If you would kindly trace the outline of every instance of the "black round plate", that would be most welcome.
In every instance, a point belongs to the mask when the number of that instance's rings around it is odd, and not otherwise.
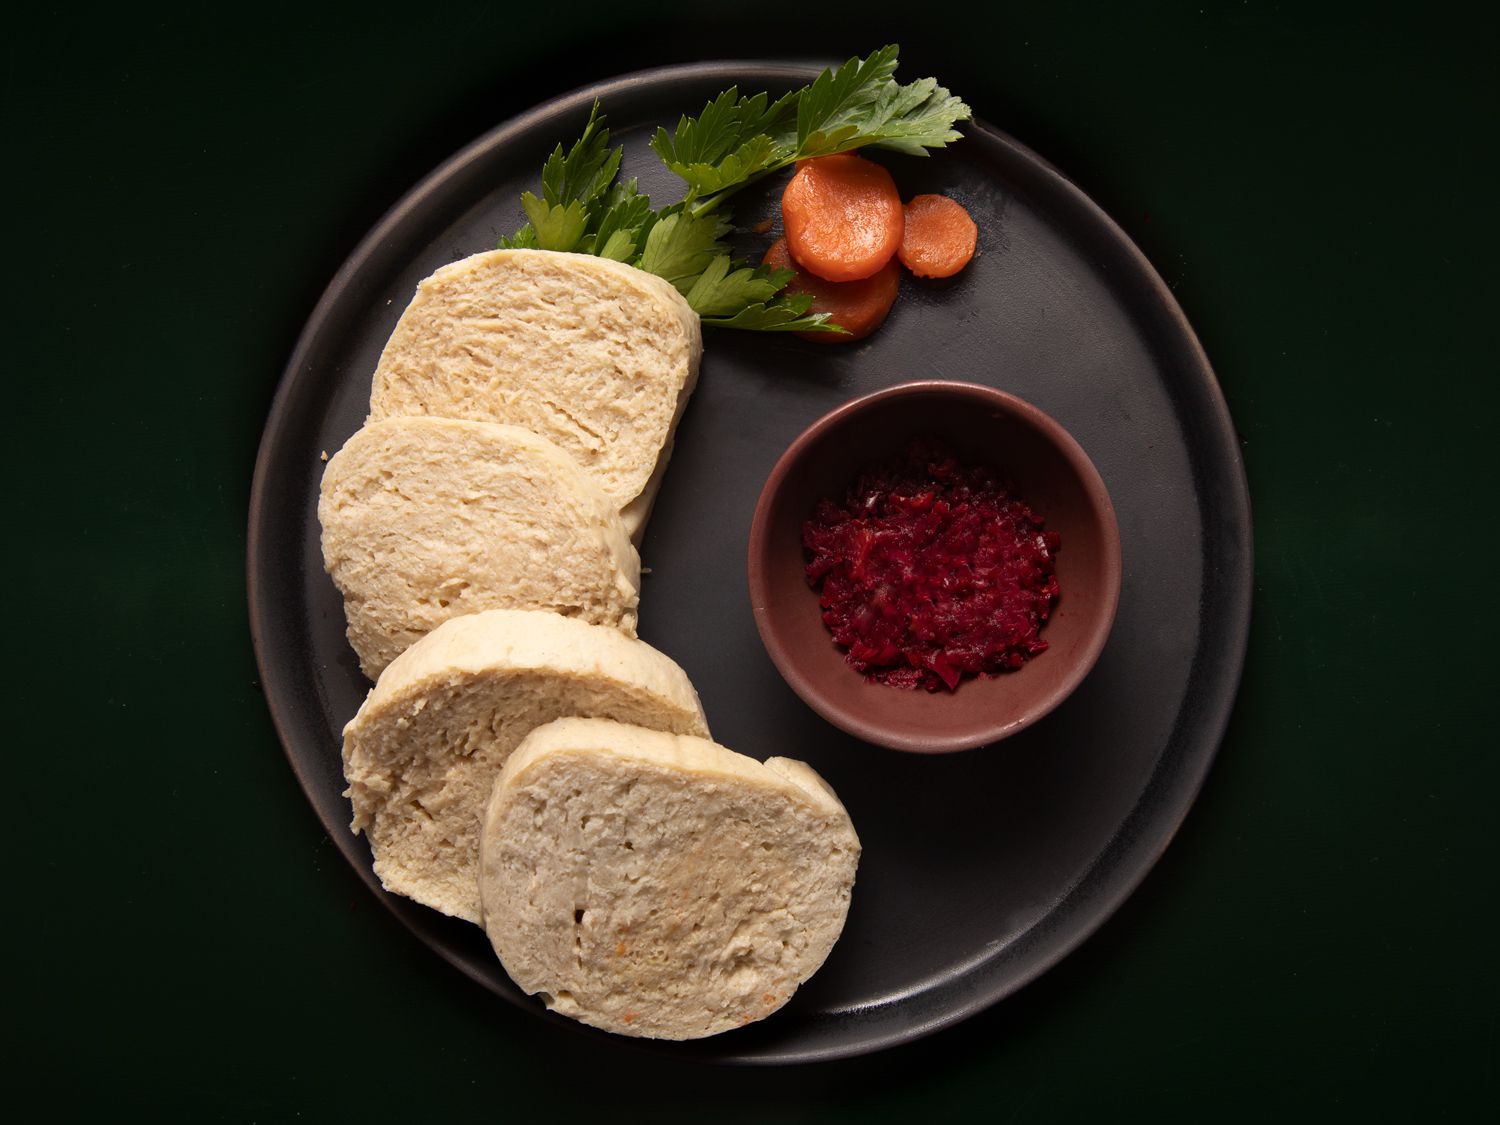
[[[865,846],[847,928],[825,966],[777,1015],[716,1039],[661,1048],[700,1058],[786,1063],[863,1053],[930,1033],[994,1003],[1047,969],[1098,927],[1138,883],[1175,831],[1204,779],[1231,711],[1248,633],[1252,563],[1248,492],[1229,415],[1204,353],[1160,278],[1118,227],[1058,171],[1001,132],[976,121],[963,141],[924,160],[880,154],[905,196],[934,190],[959,198],[979,223],[979,255],[957,279],[926,285],[909,278],[886,326],[858,345],[818,347],[784,335],[707,330],[702,374],[643,544],[642,637],[680,662],[698,688],[717,740],[751,756],[784,755],[809,761],[844,799]],[[1118,512],[1126,573],[1117,621],[1102,659],[1074,696],[1041,724],[997,746],[950,756],[910,756],[859,743],[814,716],[778,677],[758,638],[745,587],[749,520],[764,478],[783,449],[811,421],[850,398],[914,377],[992,383],[1034,403],[1071,430],[1100,470]],[[324,826],[358,873],[411,931],[472,978],[530,1012],[560,1022],[509,983],[480,930],[380,891],[364,840],[349,833],[339,735],[368,690],[345,640],[341,603],[321,564],[316,504],[322,461],[362,424],[377,356],[419,280],[443,264],[490,247],[519,224],[518,193],[535,187],[547,151],[578,136],[594,98],[602,100],[629,175],[662,204],[681,193],[646,145],[651,132],[730,86],[776,92],[806,83],[814,72],[799,66],[726,62],[641,72],[563,97],[502,126],[446,162],[399,203],[357,248],[315,308],[284,375],[264,433],[251,496],[248,568],[252,629],[266,696],[289,758]],[[775,214],[776,185],[736,207],[743,227]]]

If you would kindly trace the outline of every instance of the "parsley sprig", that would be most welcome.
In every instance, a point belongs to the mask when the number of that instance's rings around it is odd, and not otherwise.
[[[699,119],[681,118],[673,135],[659,127],[650,144],[666,166],[687,183],[686,201],[695,215],[714,210],[733,192],[801,160],[874,146],[922,156],[928,149],[944,147],[962,136],[953,126],[971,116],[969,107],[930,77],[903,86],[894,81],[899,48],[890,44],[862,60],[854,57],[836,70],[825,70],[812,84],[767,106],[765,94],[742,99],[733,87],[708,104]]]
[[[824,72],[810,85],[772,101],[765,92],[742,98],[734,87],[709,102],[697,118],[681,117],[672,134],[660,127],[649,144],[665,165],[686,183],[684,199],[655,211],[632,179],[616,183],[623,149],[609,147],[609,132],[596,102],[582,136],[566,152],[559,143],[543,165],[541,198],[528,191],[520,199],[529,222],[499,245],[595,254],[628,263],[669,280],[708,325],[766,331],[842,331],[821,313],[809,314],[811,296],[780,293],[794,273],[733,261],[726,237],[733,229],[726,201],[739,190],[802,159],[876,146],[918,156],[960,138],[954,125],[971,117],[968,107],[929,77],[903,86],[894,81],[899,47],[892,45]]]

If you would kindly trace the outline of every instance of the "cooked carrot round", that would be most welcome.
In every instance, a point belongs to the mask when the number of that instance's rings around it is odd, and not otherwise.
[[[894,256],[901,243],[904,220],[903,208],[893,179],[883,167],[853,154],[841,154],[802,161],[784,192],[782,202],[784,227],[791,256],[801,268],[829,281],[845,282],[868,278],[882,269]]]
[[[848,334],[825,332],[797,333],[804,339],[817,343],[849,343],[867,336],[883,323],[895,301],[900,287],[900,266],[893,257],[873,276],[855,281],[841,282],[828,281],[800,268],[790,255],[785,238],[776,240],[766,254],[763,263],[774,268],[790,268],[797,272],[785,291],[792,294],[812,294],[813,300],[809,312],[829,312],[831,321],[846,329]]]
[[[901,262],[918,277],[945,278],[958,273],[974,256],[977,238],[977,228],[965,209],[950,197],[934,194],[917,195],[906,205],[904,229],[898,253]]]

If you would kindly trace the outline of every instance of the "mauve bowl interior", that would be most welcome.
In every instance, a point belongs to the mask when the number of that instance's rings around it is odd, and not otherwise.
[[[773,469],[757,505],[750,536],[748,566],[751,602],[757,626],[770,656],[793,690],[822,717],[856,737],[895,749],[931,753],[969,749],[1003,739],[1047,714],[1072,692],[1093,666],[1113,624],[1121,582],[1120,539],[1113,508],[1097,471],[1073,438],[1040,410],[1002,391],[963,383],[924,381],[904,384],[851,402],[817,421],[792,444]],[[990,463],[1062,539],[1055,562],[1061,595],[1041,635],[1050,647],[1012,674],[965,680],[954,693],[905,690],[867,681],[848,664],[821,619],[817,596],[805,579],[801,529],[821,498],[840,498],[864,466],[897,455],[911,438],[926,435],[943,439],[961,461]]]

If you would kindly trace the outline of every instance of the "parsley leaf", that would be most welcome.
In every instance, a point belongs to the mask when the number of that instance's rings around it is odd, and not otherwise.
[[[791,139],[798,93],[790,93],[770,103],[765,92],[741,99],[733,86],[708,104],[699,119],[681,117],[673,135],[659,126],[650,144],[665,165],[688,183],[687,201],[719,190],[758,174],[778,158],[783,147]]]
[[[638,192],[635,178],[620,184],[613,185],[603,202],[590,247],[591,251],[599,256],[625,262],[633,261],[645,236],[647,223],[655,221],[655,213],[651,210],[649,197]]]
[[[836,69],[823,71],[810,86],[768,104],[765,95],[741,99],[733,88],[707,104],[699,118],[681,117],[673,135],[659,128],[651,143],[664,164],[687,183],[686,201],[697,215],[714,210],[730,195],[752,182],[806,158],[830,155],[873,145],[917,156],[961,137],[954,126],[972,115],[967,105],[929,77],[903,86],[894,80],[900,48],[891,44],[862,59],[855,57]]]
[[[533,226],[528,222],[516,231],[513,235],[500,238],[497,248],[504,249],[524,249],[539,248]]]
[[[533,232],[534,244],[537,248],[558,251],[574,251],[584,237],[588,223],[588,215],[582,203],[575,200],[564,205],[552,204],[526,191],[521,198],[522,206],[530,220],[529,226]]]
[[[828,322],[828,313],[808,314],[813,297],[807,294],[779,296],[770,302],[749,305],[732,316],[702,316],[702,322],[706,325],[728,328],[763,331],[823,331],[845,333],[845,329]]]
[[[722,239],[731,229],[727,217],[716,214],[694,217],[674,206],[665,211],[647,235],[638,266],[669,281],[686,296],[697,279],[719,255],[727,255],[728,246]]]
[[[929,149],[945,147],[949,143],[961,139],[962,134],[952,126],[958,121],[968,119],[971,115],[967,105],[931,78],[925,78],[903,87],[892,83],[881,91],[861,135],[872,145],[922,157]]]
[[[602,195],[614,181],[622,158],[623,148],[609,149],[609,135],[596,100],[583,133],[565,156],[560,142],[544,164],[542,175],[543,199],[550,205],[566,205],[575,202],[586,205]]]
[[[733,263],[727,254],[721,254],[711,261],[684,295],[692,308],[702,317],[716,317],[729,316],[752,304],[765,304],[790,281],[793,275],[791,270],[772,270],[764,266],[753,268]]]
[[[520,202],[529,222],[497,243],[500,248],[532,248],[558,251],[592,253],[628,262],[636,253],[641,240],[640,230],[652,214],[648,197],[637,193],[634,180],[616,184],[623,148],[609,148],[610,135],[596,101],[580,138],[566,151],[559,143],[548,157],[542,171],[542,196],[523,192]]]
[[[778,150],[773,140],[764,134],[753,137],[717,162],[669,163],[668,168],[687,182],[688,188],[687,200],[724,191],[734,185],[744,183],[769,170],[778,157]]]
[[[799,101],[797,119],[797,152],[825,155],[844,150],[831,138],[841,135],[845,140],[858,134],[858,116],[874,102],[883,86],[894,85],[893,75],[896,68],[898,47],[891,45],[872,53],[866,60],[852,58],[835,71],[824,70],[804,92]]]

